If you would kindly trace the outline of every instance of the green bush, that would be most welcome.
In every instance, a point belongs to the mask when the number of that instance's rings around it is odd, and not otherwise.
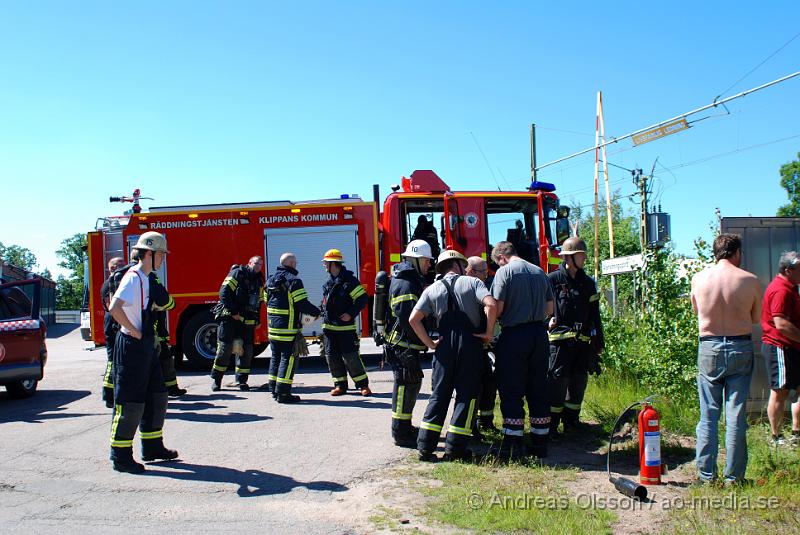
[[[605,366],[637,381],[648,390],[676,401],[688,401],[696,396],[695,384],[697,344],[697,321],[690,302],[690,274],[679,276],[679,260],[668,248],[649,252],[645,256],[645,267],[635,274],[638,283],[629,295],[620,295],[618,302],[622,303],[616,318],[607,307],[603,308],[605,341],[606,346],[603,358]]]

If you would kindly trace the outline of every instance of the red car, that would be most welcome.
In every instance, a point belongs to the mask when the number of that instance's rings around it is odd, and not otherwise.
[[[46,341],[46,323],[40,316],[41,281],[36,278],[0,284],[0,385],[4,385],[11,396],[18,397],[29,397],[35,393],[38,383],[42,379],[47,356]]]

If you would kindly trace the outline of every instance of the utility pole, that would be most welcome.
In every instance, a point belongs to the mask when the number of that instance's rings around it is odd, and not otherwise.
[[[532,182],[536,181],[537,174],[536,157],[536,146],[535,129],[535,125],[536,124],[532,123],[530,129],[531,163],[531,180]]]
[[[644,253],[646,249],[648,236],[647,232],[648,220],[647,185],[647,181],[649,177],[643,175],[641,169],[634,169],[632,172],[634,185],[639,188],[639,192],[641,205],[640,228],[640,245],[642,253]]]

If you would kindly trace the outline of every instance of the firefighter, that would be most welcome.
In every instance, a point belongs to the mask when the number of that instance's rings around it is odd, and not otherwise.
[[[472,455],[466,446],[472,434],[472,427],[480,386],[483,353],[482,342],[491,340],[497,312],[496,303],[482,282],[478,278],[464,276],[467,260],[460,252],[446,249],[439,257],[435,270],[443,277],[424,290],[409,319],[409,323],[419,339],[429,348],[435,351],[432,375],[432,392],[419,430],[418,447],[420,460],[431,462],[437,460],[435,452],[448,410],[454,389],[456,393],[455,405],[446,436],[444,460],[470,460]],[[436,341],[432,340],[422,323],[426,315],[437,319],[439,337]],[[481,332],[481,308],[486,314],[486,330]]]
[[[502,458],[517,459],[527,455],[524,437],[525,414],[524,401],[528,403],[532,451],[533,456],[541,458],[546,456],[550,417],[547,389],[548,352],[549,347],[545,319],[552,314],[553,302],[552,291],[546,275],[543,270],[519,257],[513,245],[508,240],[496,243],[491,256],[499,266],[492,285],[492,294],[497,299],[498,313],[502,328],[496,347],[495,375],[500,396],[503,419],[503,439],[498,454]]]
[[[119,326],[110,313],[109,309],[111,299],[117,288],[121,275],[115,279],[116,272],[126,264],[122,257],[113,257],[107,264],[109,274],[108,278],[101,287],[101,301],[105,311],[104,318],[104,335],[106,340],[107,360],[107,364],[104,375],[103,380],[102,398],[108,408],[114,408],[114,389],[112,373],[113,353],[115,339]]]
[[[359,351],[359,337],[357,331],[356,319],[368,301],[368,296],[353,272],[345,268],[342,253],[337,249],[330,249],[324,254],[322,262],[330,276],[323,286],[323,296],[322,307],[325,356],[333,379],[334,387],[330,393],[333,397],[346,394],[348,387],[348,373],[362,396],[371,395],[367,373]]]
[[[212,391],[219,391],[221,387],[221,380],[227,370],[231,353],[236,352],[235,386],[244,391],[250,390],[248,381],[253,354],[254,331],[260,320],[261,303],[263,298],[263,261],[260,256],[252,256],[247,265],[234,265],[224,280],[219,291],[220,302],[216,309],[219,322],[217,334],[218,343],[216,355],[211,372],[212,381]]]
[[[269,340],[272,353],[268,376],[268,387],[277,403],[294,403],[300,401],[300,397],[291,394],[293,379],[297,367],[298,343],[304,346],[305,342],[301,330],[301,315],[307,315],[316,318],[321,314],[320,310],[309,302],[307,292],[298,276],[296,255],[288,252],[281,255],[280,264],[267,281],[267,310],[269,326]]]
[[[181,397],[188,391],[179,387],[175,367],[175,360],[169,345],[169,333],[167,327],[167,311],[175,307],[174,299],[169,294],[166,288],[162,285],[155,272],[151,272],[149,276],[155,323],[158,342],[158,355],[168,395],[172,397]]]
[[[582,270],[587,257],[585,242],[576,236],[567,239],[562,246],[560,254],[562,262],[558,269],[547,275],[555,298],[555,313],[549,322],[550,355],[548,377],[551,419],[550,426],[550,438],[558,439],[558,424],[563,422],[565,432],[579,424],[579,415],[590,372],[599,374],[598,354],[603,350],[604,342],[599,306],[599,297],[594,280]]]
[[[484,354],[481,378],[481,387],[478,405],[477,418],[477,424],[474,429],[474,436],[479,439],[483,437],[481,431],[491,430],[497,431],[493,421],[497,390],[493,367],[493,352],[494,338],[493,341],[484,345]],[[474,256],[467,259],[468,265],[466,269],[466,275],[476,277],[483,282],[487,289],[491,289],[491,279],[488,275],[488,263],[480,257]]]
[[[147,461],[174,459],[178,457],[178,452],[165,448],[163,441],[163,426],[167,405],[167,394],[161,369],[156,353],[155,327],[151,304],[149,274],[160,266],[167,252],[166,241],[162,234],[150,231],[141,235],[133,248],[140,254],[137,264],[125,273],[111,301],[110,311],[113,317],[121,326],[115,340],[114,365],[115,404],[111,430],[111,458],[114,470],[122,472],[139,473],[144,472],[144,466],[132,458],[132,443],[138,426],[142,443],[142,460]]]
[[[393,367],[394,381],[392,395],[392,436],[396,445],[403,447],[416,447],[418,430],[411,425],[413,410],[421,387],[423,376],[420,360],[420,353],[425,351],[426,347],[414,332],[408,321],[414,307],[423,291],[424,283],[424,276],[430,268],[433,258],[429,244],[423,240],[412,240],[402,255],[403,261],[392,268],[393,274],[389,288],[388,318],[386,324],[388,328],[384,348],[385,358]]]

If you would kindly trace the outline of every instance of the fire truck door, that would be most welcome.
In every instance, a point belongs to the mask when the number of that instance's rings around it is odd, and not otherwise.
[[[458,210],[458,204],[456,198],[448,192],[444,197],[445,215],[444,219],[445,225],[445,235],[446,247],[463,253],[465,242],[461,234],[460,221]]]
[[[322,259],[327,249],[336,248],[342,251],[345,261],[345,267],[358,275],[360,271],[360,261],[358,243],[358,225],[341,225],[335,226],[293,227],[287,228],[265,228],[265,248],[266,272],[268,277],[274,272],[279,263],[280,256],[286,252],[293,252],[297,259],[299,275],[308,293],[310,302],[316,306],[320,306],[322,299],[322,287],[329,276],[322,264]],[[304,327],[303,332],[304,336],[313,336],[322,334],[322,320],[320,319]],[[360,316],[358,322],[358,332],[361,332]]]

